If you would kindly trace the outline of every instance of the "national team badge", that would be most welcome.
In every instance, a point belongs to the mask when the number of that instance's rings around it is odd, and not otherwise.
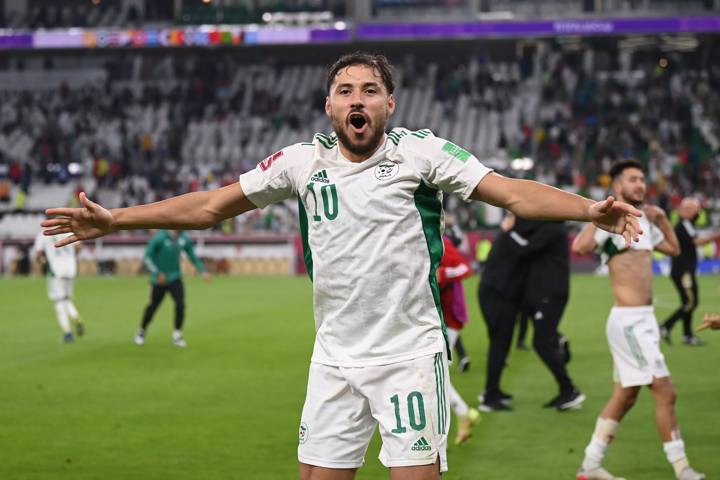
[[[399,171],[399,165],[395,163],[387,162],[380,163],[375,169],[374,174],[378,180],[385,180],[390,179],[396,176]]]
[[[309,436],[309,430],[307,424],[304,422],[302,422],[299,429],[299,442],[300,444],[304,444],[307,440]]]

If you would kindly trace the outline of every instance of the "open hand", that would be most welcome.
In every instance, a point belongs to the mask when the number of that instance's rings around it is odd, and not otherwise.
[[[589,208],[589,217],[593,224],[602,229],[613,233],[622,235],[626,243],[626,247],[630,247],[632,241],[639,241],[639,235],[643,233],[637,218],[642,216],[642,212],[636,208],[626,203],[617,201],[610,195],[606,200],[594,203]]]
[[[698,332],[704,330],[708,328],[716,329],[720,329],[720,313],[706,313],[700,326],[695,330]]]
[[[55,243],[55,247],[61,247],[79,241],[93,239],[113,232],[113,218],[111,213],[100,205],[89,200],[84,192],[80,192],[79,198],[82,208],[53,208],[45,210],[47,215],[56,217],[42,222],[41,226],[47,228],[43,233],[47,236],[68,233],[73,234]]]
[[[645,214],[647,218],[650,223],[654,223],[661,218],[666,216],[665,211],[661,208],[657,206],[651,205],[643,205],[642,210]]]

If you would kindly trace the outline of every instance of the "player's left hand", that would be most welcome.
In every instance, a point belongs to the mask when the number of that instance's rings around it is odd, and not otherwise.
[[[645,214],[649,222],[655,223],[662,218],[666,216],[665,211],[661,208],[657,206],[651,205],[643,205],[642,210]]]
[[[643,233],[637,218],[642,216],[642,212],[636,208],[626,203],[616,201],[614,197],[610,196],[605,200],[591,204],[588,211],[590,221],[597,227],[615,234],[619,234],[623,236],[626,243],[626,247],[630,247],[632,241],[639,242],[639,235]]]

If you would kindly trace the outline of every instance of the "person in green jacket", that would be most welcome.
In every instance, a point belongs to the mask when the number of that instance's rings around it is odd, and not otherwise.
[[[195,254],[192,241],[185,232],[174,230],[159,230],[151,239],[147,245],[144,257],[144,262],[151,274],[151,288],[150,303],[146,306],[140,329],[135,338],[136,345],[144,345],[147,328],[152,320],[154,314],[168,291],[175,302],[175,321],[172,339],[173,344],[178,347],[186,347],[187,345],[182,335],[185,309],[184,287],[180,265],[180,255],[183,250],[197,270],[206,279],[210,278],[203,264]]]

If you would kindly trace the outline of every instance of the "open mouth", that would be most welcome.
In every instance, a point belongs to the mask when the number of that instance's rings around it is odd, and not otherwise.
[[[349,122],[353,129],[356,133],[360,133],[365,130],[368,122],[366,118],[363,114],[359,113],[352,113],[349,118]]]

